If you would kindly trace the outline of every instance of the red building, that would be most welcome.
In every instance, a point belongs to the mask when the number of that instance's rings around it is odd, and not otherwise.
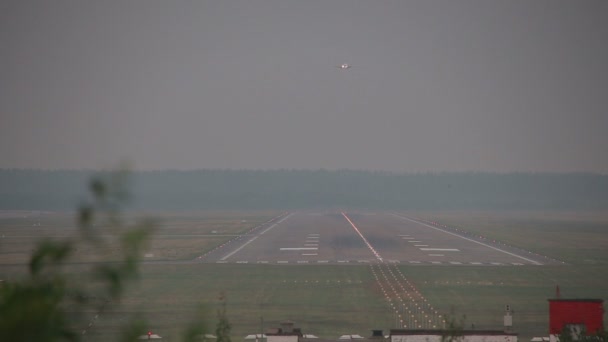
[[[575,334],[579,334],[592,335],[603,330],[603,300],[599,299],[549,299],[550,325],[550,331],[551,340],[554,341],[557,336],[563,332],[565,328]]]

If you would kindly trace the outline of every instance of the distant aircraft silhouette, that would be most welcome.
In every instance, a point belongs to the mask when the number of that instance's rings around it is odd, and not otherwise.
[[[337,66],[337,67],[344,70],[347,69],[351,68],[352,66],[352,65],[345,63],[343,64]]]

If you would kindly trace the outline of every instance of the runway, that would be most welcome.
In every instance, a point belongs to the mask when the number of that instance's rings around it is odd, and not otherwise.
[[[399,213],[387,212],[297,212],[287,213],[270,221],[216,249],[198,258],[198,262],[217,263],[265,264],[290,265],[317,264],[373,264],[380,263],[418,266],[431,265],[456,266],[508,266],[543,265],[546,261],[528,252],[519,250],[515,251],[486,241],[481,241],[418,220]]]

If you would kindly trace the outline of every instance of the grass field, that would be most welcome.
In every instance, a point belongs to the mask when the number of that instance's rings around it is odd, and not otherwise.
[[[128,292],[122,303],[107,308],[90,331],[91,340],[111,340],[130,314],[141,312],[147,318],[151,329],[170,341],[177,340],[179,328],[191,319],[200,303],[205,305],[208,316],[208,327],[213,330],[220,292],[226,294],[228,316],[233,325],[233,339],[239,341],[247,334],[258,333],[263,328],[276,327],[281,320],[291,319],[305,332],[328,338],[336,338],[343,334],[369,335],[371,329],[389,329],[394,327],[394,319],[367,265],[291,265],[219,264],[186,264],[143,264],[140,281]],[[430,219],[566,261],[566,265],[550,266],[507,266],[501,267],[479,266],[454,267],[448,266],[398,266],[403,273],[439,311],[457,317],[466,316],[467,327],[501,329],[505,305],[510,304],[514,311],[514,330],[524,342],[533,336],[546,335],[548,327],[548,299],[554,296],[556,284],[560,286],[563,298],[608,298],[608,213],[417,212],[410,215]],[[151,243],[148,260],[187,260],[278,214],[274,212],[223,212],[215,213],[168,214],[157,215],[162,223]],[[27,257],[38,235],[61,237],[75,232],[70,215],[46,214],[35,217],[0,217],[0,234],[4,235],[0,249],[0,280],[16,280],[24,274]],[[85,265],[77,265],[70,269],[76,278]],[[19,234],[22,238],[10,238]]]
[[[434,220],[450,226],[455,227],[490,238],[558,259],[574,265],[593,264],[608,265],[608,213],[604,212],[485,212],[442,211],[444,212],[417,212],[412,215],[430,220]]]

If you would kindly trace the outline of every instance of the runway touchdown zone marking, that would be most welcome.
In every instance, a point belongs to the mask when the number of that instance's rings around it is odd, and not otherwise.
[[[451,248],[420,248],[421,251],[443,251],[456,252],[460,251],[459,249]]]
[[[318,247],[283,247],[285,248],[280,248],[281,251],[292,251],[309,250],[318,250]]]
[[[390,259],[391,260],[382,261],[388,264],[395,264],[408,263],[412,265],[441,265],[464,266],[468,265],[481,266],[483,265],[488,266],[518,266],[525,265],[522,263],[512,263],[490,262],[472,262],[450,261],[421,261],[415,260],[405,261]],[[294,260],[290,261],[284,260],[275,261],[261,260],[256,261],[242,260],[232,261],[232,263],[239,264],[311,264],[309,263],[326,264],[334,263],[343,264],[353,263],[366,264],[374,264],[374,260],[361,259],[357,260]],[[216,261],[216,263],[221,264],[230,263],[227,261]],[[315,254],[302,254],[303,256],[310,255],[317,255]]]
[[[396,214],[392,214],[392,215],[424,226],[439,231],[455,236],[460,238],[492,249],[521,259],[529,262],[536,265],[543,265],[543,264],[534,260],[503,250],[481,242],[450,232],[418,221],[411,219],[407,217]]]

